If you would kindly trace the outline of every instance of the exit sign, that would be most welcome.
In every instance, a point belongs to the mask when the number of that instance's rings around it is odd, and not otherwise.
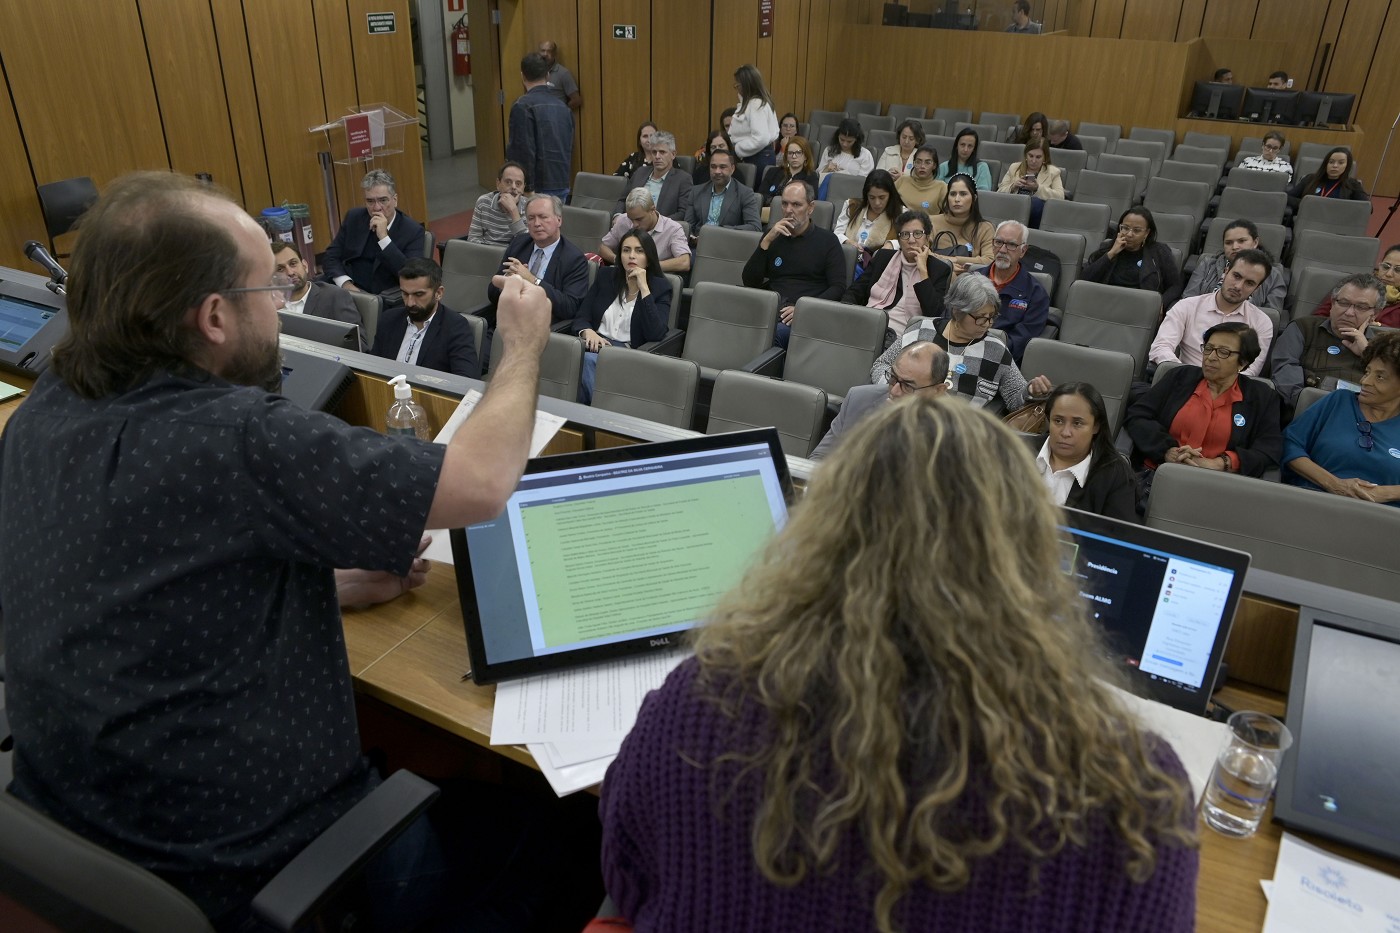
[[[637,27],[634,25],[624,25],[614,24],[612,28],[613,39],[635,40],[637,37]]]

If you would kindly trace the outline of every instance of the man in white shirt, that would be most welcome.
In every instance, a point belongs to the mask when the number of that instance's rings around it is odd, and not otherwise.
[[[650,192],[642,186],[631,190],[625,198],[626,212],[617,215],[611,228],[602,239],[598,253],[610,265],[616,262],[616,251],[623,236],[634,227],[646,232],[652,237],[663,272],[680,274],[691,269],[691,250],[683,227],[679,222],[659,213]]]
[[[292,244],[282,240],[273,240],[271,246],[274,257],[276,274],[283,276],[296,289],[288,299],[282,310],[351,323],[360,328],[360,347],[363,351],[367,345],[362,316],[354,300],[347,291],[312,279],[312,271],[302,260]]]
[[[1265,364],[1273,335],[1272,321],[1265,312],[1248,300],[1272,272],[1272,262],[1266,253],[1257,249],[1240,250],[1227,266],[1221,285],[1212,293],[1178,301],[1167,313],[1149,350],[1149,360],[1153,363],[1176,362],[1198,366],[1202,363],[1201,343],[1204,332],[1213,326],[1228,321],[1240,321],[1253,328],[1259,337],[1260,356],[1243,371],[1245,376],[1256,377]]]

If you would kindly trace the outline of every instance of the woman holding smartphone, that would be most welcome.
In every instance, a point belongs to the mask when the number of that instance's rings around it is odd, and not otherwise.
[[[1050,148],[1047,140],[1043,136],[1030,142],[1024,147],[1022,160],[1008,168],[997,190],[1002,193],[1025,194],[1032,198],[1030,226],[1038,229],[1045,200],[1052,199],[1062,200],[1065,196],[1060,169],[1051,164]]]

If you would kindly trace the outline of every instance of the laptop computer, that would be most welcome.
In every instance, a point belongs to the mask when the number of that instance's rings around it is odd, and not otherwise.
[[[1400,707],[1400,619],[1392,612],[1360,618],[1303,606],[1299,614],[1286,721],[1295,741],[1281,763],[1273,815],[1280,823],[1400,860],[1400,798],[1396,794],[1396,775],[1400,773],[1400,729],[1395,714]]]
[[[450,532],[472,678],[482,684],[641,653],[672,650],[682,644],[682,634],[702,622],[786,520],[791,484],[776,430],[772,428],[597,450],[532,459],[501,516]]]
[[[1130,680],[1140,694],[1187,712],[1204,715],[1213,694],[1251,557],[1246,553],[1138,525],[1066,508],[1067,522],[1062,526],[1062,570],[1075,576],[1087,610],[1103,632],[1111,658],[1126,669]]]

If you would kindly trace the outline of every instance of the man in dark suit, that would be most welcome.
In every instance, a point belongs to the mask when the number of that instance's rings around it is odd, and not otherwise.
[[[676,154],[676,143],[673,133],[658,131],[653,134],[647,150],[650,164],[644,164],[631,177],[627,191],[639,187],[644,187],[651,193],[657,209],[660,213],[678,221],[686,219],[692,195],[693,182],[690,174],[675,167]],[[618,199],[614,213],[623,213],[626,209],[624,199]]]
[[[562,237],[562,205],[557,197],[550,195],[537,195],[527,203],[525,210],[527,232],[512,239],[502,255],[501,276],[521,276],[526,282],[542,286],[549,298],[554,322],[572,321],[589,286],[588,262],[578,247]],[[494,279],[486,291],[490,306],[481,313],[494,328],[497,303],[501,294],[500,284]]]
[[[724,227],[762,232],[759,195],[733,177],[736,157],[726,150],[717,150],[710,155],[710,182],[693,187],[690,206],[685,219],[690,223],[692,244],[698,240],[700,228],[707,224]]]
[[[395,288],[400,271],[407,260],[425,256],[425,232],[423,226],[398,210],[394,178],[387,172],[375,169],[367,173],[362,181],[366,207],[353,209],[348,212],[335,238],[326,251],[323,264],[326,278],[343,288],[378,294]]]
[[[273,240],[271,246],[274,257],[276,274],[285,277],[296,289],[287,300],[283,311],[305,314],[354,324],[359,328],[360,350],[367,348],[366,335],[361,313],[353,298],[345,290],[311,279],[311,269],[302,260],[292,244],[282,240]]]
[[[443,292],[441,267],[432,260],[419,258],[407,261],[400,271],[399,285],[403,294],[404,305],[384,310],[381,316],[371,351],[374,355],[471,378],[480,378],[480,362],[470,326],[462,315],[440,303]]]

